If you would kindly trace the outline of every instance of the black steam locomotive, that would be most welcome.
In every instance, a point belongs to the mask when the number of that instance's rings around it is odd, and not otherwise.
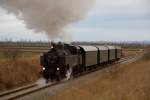
[[[41,64],[43,67],[43,71],[42,73],[44,77],[47,80],[52,80],[50,81],[56,80],[58,81],[62,79],[69,79],[76,75],[91,69],[95,68],[96,65],[99,65],[107,63],[116,61],[120,59],[121,57],[121,48],[118,46],[95,46],[79,45],[75,45],[60,43],[52,43],[51,49],[47,52],[42,55],[41,58]]]

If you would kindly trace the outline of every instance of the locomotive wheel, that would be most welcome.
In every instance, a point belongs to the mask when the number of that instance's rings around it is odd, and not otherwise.
[[[73,69],[74,68],[70,67],[66,69],[66,74],[65,72],[66,80],[72,79],[70,78],[73,78]]]

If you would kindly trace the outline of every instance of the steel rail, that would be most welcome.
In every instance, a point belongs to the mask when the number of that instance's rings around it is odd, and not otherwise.
[[[27,89],[32,88],[38,85],[36,84],[31,84],[24,86],[14,89],[2,92],[1,94],[0,92],[0,97],[2,97],[6,95],[7,95],[20,91]]]

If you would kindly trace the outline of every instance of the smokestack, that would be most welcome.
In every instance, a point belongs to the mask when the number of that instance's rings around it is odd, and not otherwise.
[[[30,29],[34,30],[36,32],[42,32],[47,34],[50,39],[60,38],[60,37],[64,35],[63,32],[63,30],[66,26],[76,22],[84,18],[87,13],[87,12],[91,7],[95,0],[0,0],[0,7],[1,7],[9,12],[7,13],[12,13],[17,16],[18,19],[23,20],[26,25],[27,28]]]

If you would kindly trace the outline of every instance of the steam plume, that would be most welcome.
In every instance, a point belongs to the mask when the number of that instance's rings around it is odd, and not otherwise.
[[[85,16],[87,12],[91,7],[91,4],[92,6],[94,0],[0,0],[0,7],[1,7],[8,11],[8,13],[12,13],[16,15],[18,19],[23,20],[26,25],[26,26],[28,29],[32,29],[36,32],[44,32],[48,35],[50,39],[55,38],[62,36],[63,31],[64,27],[65,27],[70,24],[80,20],[85,17]]]

